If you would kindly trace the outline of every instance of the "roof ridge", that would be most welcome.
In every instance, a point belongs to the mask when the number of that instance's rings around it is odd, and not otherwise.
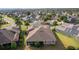
[[[39,37],[37,38],[41,37],[43,40],[45,38],[42,36],[42,38],[40,35],[43,35],[48,39],[50,37],[51,38],[52,38],[53,32],[52,34],[50,30],[48,29],[50,28],[45,28],[44,26],[40,26],[36,32],[31,36],[28,36],[30,37],[26,39],[31,39],[34,35],[34,37],[37,36]],[[52,35],[51,36],[49,35],[49,31],[50,32]],[[47,36],[48,36],[49,36],[48,38]],[[42,33],[42,31],[43,31],[43,32]],[[45,34],[46,34],[46,35],[45,36]],[[55,36],[53,36],[53,37],[54,37]]]
[[[32,34],[30,33],[31,35],[26,38],[28,39],[31,37],[40,29],[40,27],[36,28],[35,29],[29,32],[33,32]],[[36,30],[36,31],[35,30]],[[34,32],[35,31],[35,32]]]

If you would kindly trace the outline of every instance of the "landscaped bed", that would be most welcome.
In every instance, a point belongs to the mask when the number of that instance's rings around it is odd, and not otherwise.
[[[79,48],[79,42],[77,40],[72,37],[70,37],[58,32],[55,32],[55,33],[60,41],[61,41],[65,48],[69,48],[67,47],[71,46],[77,49]]]

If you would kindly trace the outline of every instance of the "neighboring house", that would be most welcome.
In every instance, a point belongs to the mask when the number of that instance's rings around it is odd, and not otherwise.
[[[38,20],[40,21],[35,21],[32,23],[31,24],[34,28],[39,27],[43,21],[42,21]]]
[[[58,18],[58,16],[52,16],[51,20],[52,19],[53,20],[57,20]]]
[[[19,33],[18,33],[14,31],[3,29],[1,30],[0,31],[0,45],[4,45],[2,46],[9,44],[13,43],[11,42],[16,42],[16,44],[19,40]]]
[[[35,17],[38,21],[40,19],[40,15],[38,15]]]
[[[76,24],[77,24],[78,17],[76,16],[68,16],[67,19],[69,22],[69,23]]]
[[[56,29],[57,32],[60,32],[69,36],[76,37],[74,38],[79,39],[79,25],[70,24],[66,23],[63,24],[56,27]]]
[[[22,17],[22,20],[27,21],[29,21],[31,23],[36,20],[35,16],[34,18],[33,15],[29,15],[29,16]]]
[[[51,45],[56,43],[56,39],[53,33],[50,29],[48,25],[42,25],[38,27],[29,32],[29,34],[28,34],[26,42],[28,46],[29,45],[34,44],[38,42],[41,42],[45,45]]]
[[[50,25],[53,25],[54,21],[57,21],[55,20],[49,20],[46,22],[44,22]]]
[[[21,19],[25,21],[28,20],[27,17],[28,16],[24,17]]]

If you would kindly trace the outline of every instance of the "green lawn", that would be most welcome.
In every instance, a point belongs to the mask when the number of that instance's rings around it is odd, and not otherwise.
[[[15,23],[14,19],[11,18],[6,16],[5,14],[3,17],[9,19],[11,21],[7,24],[2,25],[0,29],[3,29],[7,27],[13,25],[11,24]]]
[[[11,25],[12,24],[5,24],[0,26],[2,27],[0,29],[3,29]]]
[[[26,31],[27,30],[27,26],[23,25],[21,25],[21,30]]]
[[[75,39],[71,37],[69,37],[63,34],[56,32],[56,34],[63,44],[66,49],[68,46],[74,46],[75,48],[79,48],[79,42]]]

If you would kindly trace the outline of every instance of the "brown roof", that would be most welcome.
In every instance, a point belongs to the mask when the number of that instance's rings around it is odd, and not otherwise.
[[[27,41],[56,41],[56,39],[53,33],[50,29],[48,25],[43,25],[39,26],[40,27],[33,29],[35,30],[30,31],[27,37]]]
[[[18,33],[8,30],[0,30],[0,44],[4,44],[11,43],[13,41],[17,41],[19,37]]]

